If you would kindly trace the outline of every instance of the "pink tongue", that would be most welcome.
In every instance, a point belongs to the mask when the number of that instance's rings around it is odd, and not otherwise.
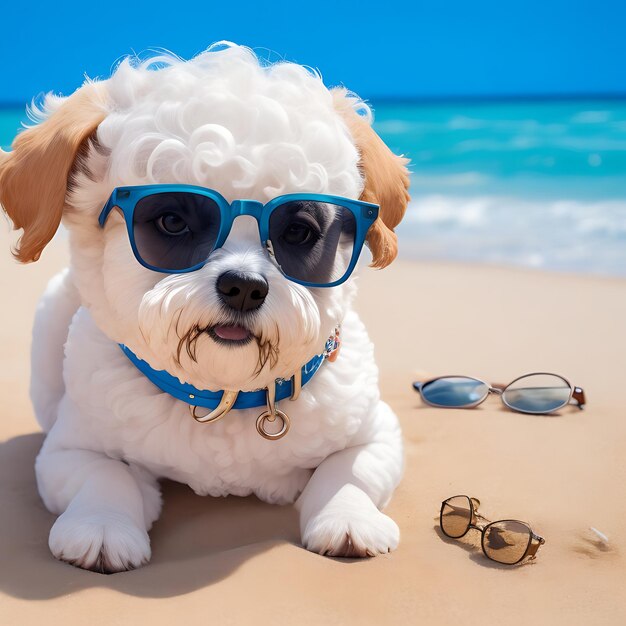
[[[241,326],[215,326],[214,329],[215,334],[219,337],[226,340],[242,340],[247,339],[250,333],[247,329]]]

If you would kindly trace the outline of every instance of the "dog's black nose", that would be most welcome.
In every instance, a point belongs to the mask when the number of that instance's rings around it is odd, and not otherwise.
[[[269,288],[267,281],[261,274],[250,272],[246,272],[230,270],[225,272],[218,277],[216,284],[217,290],[222,301],[228,306],[238,311],[245,312],[251,311],[260,307],[263,303],[267,295]]]

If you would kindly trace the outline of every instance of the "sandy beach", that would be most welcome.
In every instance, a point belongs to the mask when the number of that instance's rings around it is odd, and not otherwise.
[[[0,445],[0,623],[4,624],[250,624],[569,624],[617,625],[626,623],[626,353],[626,280],[475,266],[400,262],[383,271],[362,271],[358,307],[375,342],[384,396],[401,418],[406,446],[406,474],[387,511],[402,528],[399,550],[380,558],[357,561],[324,558],[300,548],[297,516],[291,507],[272,507],[252,498],[202,499],[180,484],[164,485],[164,513],[151,532],[153,555],[150,565],[135,571],[107,576],[80,570],[54,560],[47,547],[48,531],[55,518],[45,510],[36,490],[33,464],[42,440],[28,397],[30,329],[36,302],[48,278],[66,263],[65,241],[57,238],[36,265],[18,266],[8,255],[8,225],[2,223],[0,239],[0,283],[3,296]],[[528,371],[558,372],[586,390],[588,405],[584,412],[571,407],[553,416],[528,416],[507,411],[496,397],[475,410],[443,410],[424,407],[410,385],[418,375],[465,374],[505,383]],[[442,499],[462,493],[481,498],[483,514],[491,519],[525,519],[546,541],[533,564],[510,568],[489,562],[475,546],[446,539],[438,530],[437,515]],[[589,528],[595,527],[610,539],[605,545]]]

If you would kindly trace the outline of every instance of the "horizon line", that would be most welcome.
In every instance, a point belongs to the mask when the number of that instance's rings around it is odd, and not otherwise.
[[[517,102],[568,101],[582,100],[591,101],[615,101],[626,100],[626,91],[622,92],[587,92],[573,93],[569,92],[549,94],[476,94],[408,96],[396,95],[374,96],[363,98],[367,101],[375,101],[393,104],[409,103],[414,104],[479,103]]]
[[[563,102],[580,100],[591,101],[615,101],[626,100],[626,91],[622,92],[586,92],[574,93],[570,92],[549,94],[463,94],[437,95],[373,95],[361,98],[367,102],[376,102],[386,104],[412,104],[416,105],[447,104],[463,104],[531,102]],[[44,94],[40,94],[28,101],[6,100],[0,100],[0,110],[24,108]]]

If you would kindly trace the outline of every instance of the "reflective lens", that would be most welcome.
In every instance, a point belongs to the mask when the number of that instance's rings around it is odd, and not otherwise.
[[[464,535],[468,530],[471,522],[472,510],[472,506],[470,500],[467,496],[455,496],[445,501],[442,505],[440,520],[440,525],[443,533],[452,538],[458,538]]]
[[[520,412],[535,413],[548,413],[556,410],[566,405],[570,399],[571,387],[563,378],[553,374],[532,374],[520,378],[509,385],[502,394],[502,398],[506,405]]]
[[[332,283],[344,277],[350,265],[354,249],[356,233],[356,221],[352,212],[347,208],[337,205],[308,200],[306,201],[292,201],[281,205],[272,212],[269,222],[269,236],[276,260],[287,277],[306,282],[322,285]]]
[[[484,382],[468,377],[443,377],[424,384],[421,388],[422,397],[429,403],[437,406],[448,407],[462,407],[475,404],[484,399],[489,394],[489,386]]]
[[[138,254],[145,263],[162,270],[178,271],[191,268],[205,261],[214,248],[219,232],[221,217],[220,209],[214,200],[205,196],[189,192],[154,193],[138,201],[134,210],[133,221],[134,239]]]
[[[530,528],[521,522],[512,520],[493,522],[485,528],[482,541],[485,554],[491,559],[498,562],[506,564],[513,564],[519,562],[525,554],[531,540],[531,532]]]

